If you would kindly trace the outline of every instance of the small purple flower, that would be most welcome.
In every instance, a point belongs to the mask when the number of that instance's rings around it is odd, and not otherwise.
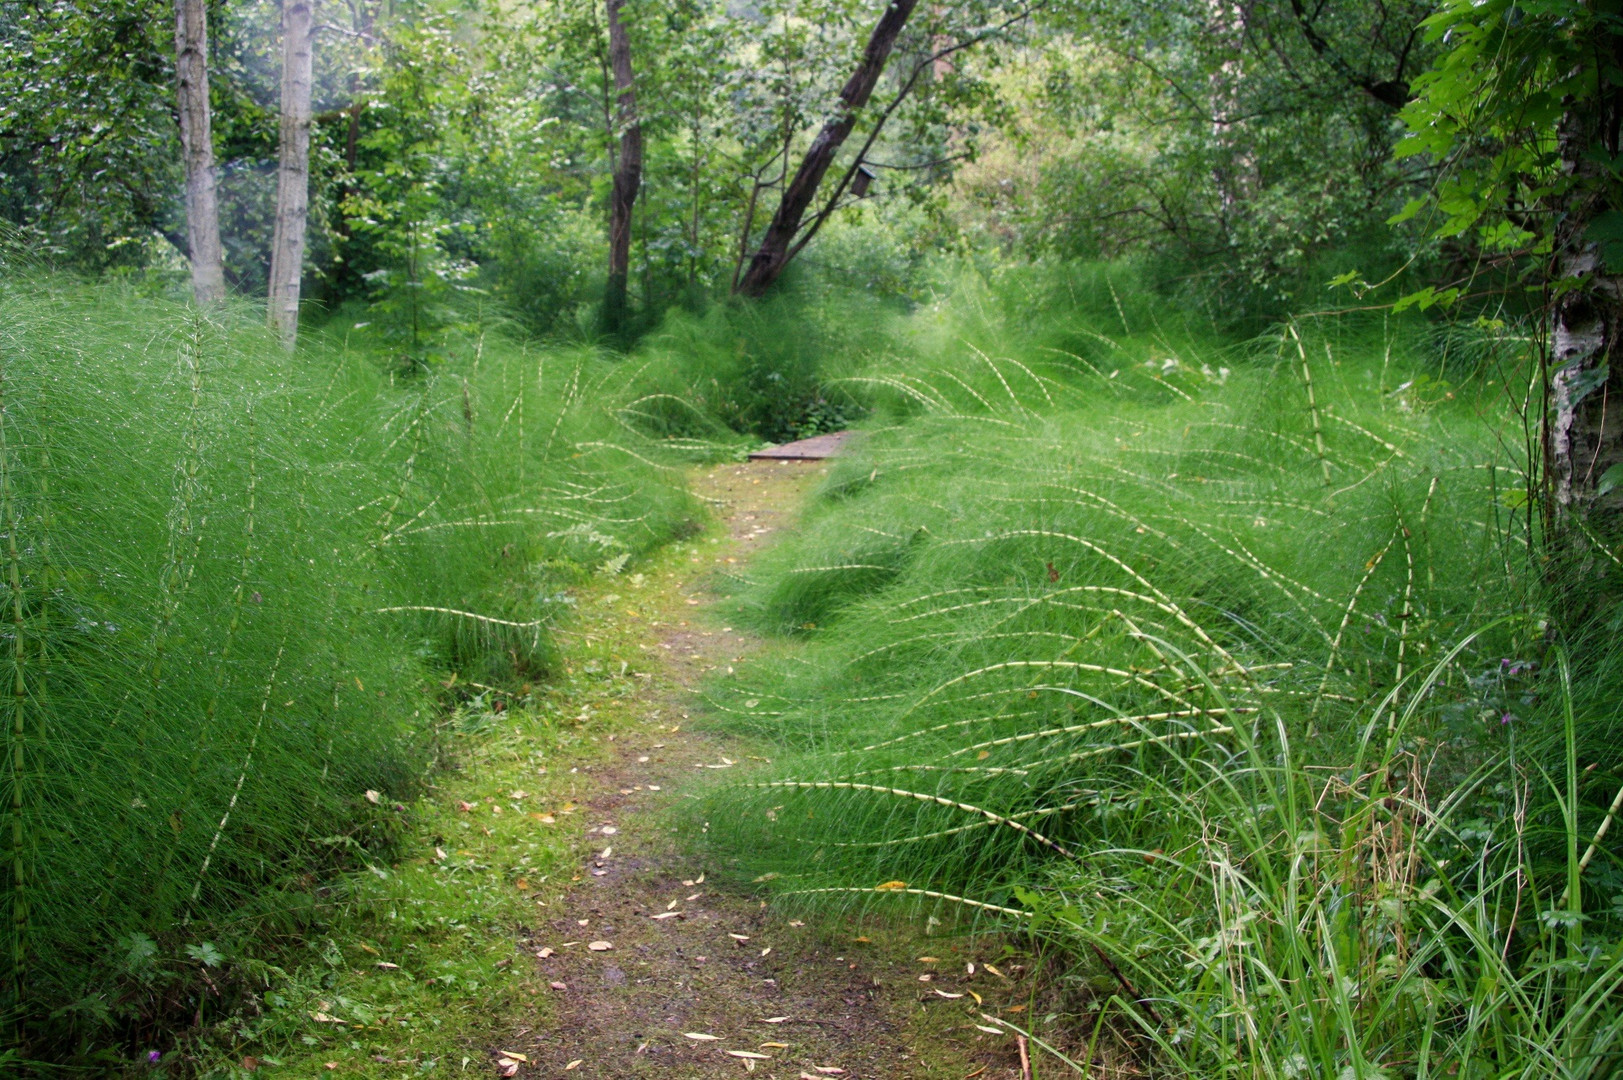
[[[1501,715],[1501,725],[1507,725],[1517,718],[1512,713],[1506,712]]]
[[[150,1050],[147,1055],[147,1059],[149,1063],[154,1065],[160,1062],[162,1054],[156,1050]]]

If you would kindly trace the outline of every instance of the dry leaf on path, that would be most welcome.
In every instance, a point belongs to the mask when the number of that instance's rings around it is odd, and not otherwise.
[[[771,1060],[770,1055],[749,1051],[729,1049],[724,1051],[725,1054],[741,1059],[758,1060]]]
[[[588,943],[588,950],[599,952],[612,950],[615,947],[608,941],[599,940]]]
[[[721,1038],[707,1033],[696,1033],[691,1032],[684,1033],[684,1037],[698,1042],[717,1041]]]
[[[582,1064],[584,1059],[575,1059],[564,1066],[565,1071],[574,1070]]]
[[[555,951],[552,947],[544,947],[536,953],[538,958],[543,959],[549,958],[550,956],[554,955]]]
[[[499,1077],[510,1078],[515,1076],[519,1069],[519,1063],[515,1061],[506,1059],[500,1059],[497,1063]]]
[[[499,1056],[515,1060],[521,1062],[527,1063],[529,1059],[527,1056],[521,1053],[503,1050],[498,1052]]]
[[[684,913],[680,911],[667,911],[650,916],[654,920],[662,920],[682,916]]]
[[[780,1024],[788,1021],[791,1018],[787,1016],[775,1016],[777,1017],[764,1018],[761,1022],[772,1024]]]
[[[550,988],[560,991],[565,991],[568,989],[567,984],[560,981],[553,981],[549,983]]]

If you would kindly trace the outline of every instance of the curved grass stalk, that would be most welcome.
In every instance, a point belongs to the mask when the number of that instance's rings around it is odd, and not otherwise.
[[[966,340],[964,343],[989,367],[1013,403],[1016,409],[1023,412],[1030,412],[1019,399],[992,359],[976,346]]]
[[[285,636],[271,667],[256,724],[250,740],[246,754],[227,806],[213,834],[189,896],[188,905],[194,905],[199,898],[203,882],[238,801],[249,772],[268,710],[276,680],[285,651],[286,644]],[[189,907],[183,923],[190,921],[191,913]]]
[[[1087,723],[1027,732],[974,744],[951,752],[948,756],[954,756],[1040,739],[1079,733],[1119,724],[1140,724],[1204,716],[1255,715],[1259,710],[1254,707],[1194,709],[1145,714],[1123,717],[1114,717]]]
[[[950,409],[950,404],[943,401],[938,401],[896,379],[881,377],[862,377],[853,376],[829,381],[831,386],[846,382],[859,383],[872,383],[887,386],[897,390],[919,402],[932,411]]]
[[[373,614],[408,612],[434,613],[455,616],[493,625],[499,625],[523,629],[539,628],[545,625],[545,620],[536,620],[525,622],[513,621],[479,614],[462,610],[428,605],[398,605],[371,610]]]
[[[1217,421],[1201,421],[1190,426],[1194,428],[1216,428],[1236,431],[1249,435],[1259,435],[1277,439],[1312,456],[1315,452],[1312,447],[1298,439],[1293,438],[1280,432]]]
[[[952,372],[947,370],[941,370],[936,373],[952,380],[984,406],[988,412],[997,412],[996,408],[984,397],[969,384]]]
[[[908,716],[940,692],[965,681],[998,671],[1023,668],[1072,670],[1106,674],[1135,683],[1177,702],[1186,705],[1175,693],[1135,673],[1106,666],[1075,661],[1015,660],[989,665],[955,677],[933,688],[900,715],[898,719]],[[974,697],[989,696],[1013,692],[1048,690],[1059,692],[1072,692],[1066,687],[1034,686],[1012,688]]]
[[[247,438],[248,451],[247,464],[248,473],[244,541],[238,576],[232,593],[231,614],[219,651],[214,685],[201,719],[194,749],[187,770],[186,781],[172,820],[184,822],[190,810],[199,771],[208,752],[222,694],[229,682],[230,661],[240,625],[245,591],[253,562],[257,501],[257,441],[255,437],[256,418],[251,404],[248,409]],[[166,849],[159,878],[167,884],[168,873],[179,847],[178,843]]]
[[[838,756],[887,748],[915,739],[960,728],[966,728],[976,724],[993,722],[999,720],[1016,720],[1041,714],[1042,710],[1026,710],[1026,711],[992,714],[939,724],[915,730],[888,740],[852,749],[833,751],[834,755]],[[1109,708],[1107,704],[1097,699],[1089,699],[1102,707]]]
[[[1329,418],[1351,429],[1375,442],[1396,457],[1401,459],[1407,457],[1399,447],[1354,422],[1343,417],[1332,411],[1325,413]]]
[[[955,541],[944,541],[943,545],[984,543],[989,541],[1024,536],[1034,536],[1065,540],[1079,545],[1101,556],[1125,572],[1157,598],[1168,605],[1168,612],[1194,634],[1207,646],[1244,675],[1246,670],[1225,650],[1209,637],[1206,632],[1167,596],[1123,560],[1091,541],[1073,535],[1052,530],[1012,530],[982,538],[971,538]]]
[[[831,847],[852,849],[890,847],[944,838],[983,828],[995,827],[995,822],[980,820],[964,825],[929,833],[919,834],[877,841],[829,841],[804,837],[792,837],[796,842],[808,844],[826,844]],[[1021,820],[1052,815],[1079,808],[1096,806],[1105,801],[1103,793],[1095,791],[1082,792],[1090,797],[1052,807],[1044,807],[1008,815],[1011,819]]]
[[[1295,322],[1290,320],[1286,328],[1296,346],[1301,362],[1301,376],[1305,387],[1315,444],[1323,475],[1324,485],[1327,489],[1332,484],[1331,467],[1323,438],[1319,411],[1316,402],[1310,367],[1301,338],[1296,329]],[[1283,339],[1281,339],[1281,352],[1283,349]]]
[[[757,788],[781,788],[807,790],[845,790],[877,793],[912,799],[982,816],[992,823],[1010,828],[1069,858],[1073,854],[1053,840],[1015,820],[987,809],[939,795],[899,788],[845,781],[806,781],[785,780],[753,783],[746,786]]]
[[[979,909],[1021,918],[1032,918],[1034,913],[979,901],[938,891],[915,888],[820,887],[811,889],[786,891],[776,894],[782,896],[795,896],[840,893],[876,893],[892,895],[913,895],[952,902]]]
[[[614,450],[624,454],[651,467],[674,473],[680,474],[682,470],[678,468],[653,461],[627,448],[614,443],[603,441],[588,441],[575,444],[577,450],[584,452],[588,449],[595,450]]]
[[[1393,537],[1366,564],[1365,570],[1349,599],[1340,624],[1331,644],[1330,652],[1325,662],[1325,673],[1319,688],[1319,697],[1323,696],[1336,661],[1342,639],[1351,620],[1355,606],[1361,594],[1397,538],[1395,530]],[[1316,701],[1312,712],[1316,716],[1320,704]]]
[[[1201,738],[1206,736],[1234,734],[1236,729],[1231,725],[1214,725],[1210,729],[1167,733],[1127,742],[1110,744],[1072,753],[1061,757],[1044,759],[1025,763],[1025,773],[1041,767],[1068,764],[1132,750]]]

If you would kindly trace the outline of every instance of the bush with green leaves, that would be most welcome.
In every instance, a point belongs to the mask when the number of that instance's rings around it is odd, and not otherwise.
[[[1077,1047],[1108,1016],[1143,1063],[1184,1075],[1299,1077],[1611,1075],[1623,1050],[1623,866],[1603,838],[1623,775],[1616,744],[1615,649],[1583,644],[1539,612],[1538,522],[1527,522],[1520,433],[1507,403],[1527,387],[1526,342],[1506,328],[1429,333],[1339,320],[1288,325],[1240,345],[1192,332],[1122,275],[1076,269],[1008,275],[915,316],[910,353],[899,350],[847,382],[879,419],[834,469],[800,530],[750,568],[732,618],[808,639],[805,652],[713,689],[726,725],[778,744],[770,770],[716,794],[702,810],[720,854],[785,902],[994,923],[1050,938],[1071,952],[1085,1018],[1036,1020],[1034,1039]]]
[[[626,371],[585,350],[532,352],[492,336],[466,341],[432,378],[396,379],[365,349],[315,346],[291,356],[244,310],[208,313],[112,288],[13,278],[0,291],[0,527],[4,537],[5,764],[0,794],[6,813],[3,885],[5,1010],[39,1052],[53,1040],[101,1040],[107,1026],[192,1008],[172,980],[155,976],[207,948],[245,963],[257,930],[297,928],[315,917],[311,891],[324,869],[383,858],[419,783],[436,759],[436,698],[423,693],[428,673],[481,679],[544,674],[548,625],[568,603],[567,586],[589,572],[618,569],[688,525],[692,511],[676,461],[615,412],[631,399]]]

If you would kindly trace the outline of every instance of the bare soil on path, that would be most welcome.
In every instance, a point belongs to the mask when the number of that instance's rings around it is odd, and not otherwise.
[[[949,1077],[993,1080],[1022,1075],[1013,1041],[976,1031],[965,991],[977,945],[963,939],[925,941],[907,931],[843,923],[804,924],[752,897],[719,888],[676,836],[671,808],[722,769],[748,769],[750,750],[724,737],[688,728],[700,705],[693,691],[705,677],[785,644],[762,641],[727,626],[711,584],[790,527],[806,495],[825,472],[818,463],[754,462],[716,467],[694,477],[695,492],[710,504],[726,530],[686,544],[646,588],[665,597],[641,620],[641,722],[618,730],[611,760],[583,777],[579,808],[568,820],[583,831],[591,853],[567,892],[544,906],[520,944],[536,968],[542,997],[499,1049],[526,1056],[518,1075],[567,1078],[688,1077]],[[1023,999],[1022,964],[1003,962],[1013,976],[998,983],[981,972],[972,983],[990,1007]]]

